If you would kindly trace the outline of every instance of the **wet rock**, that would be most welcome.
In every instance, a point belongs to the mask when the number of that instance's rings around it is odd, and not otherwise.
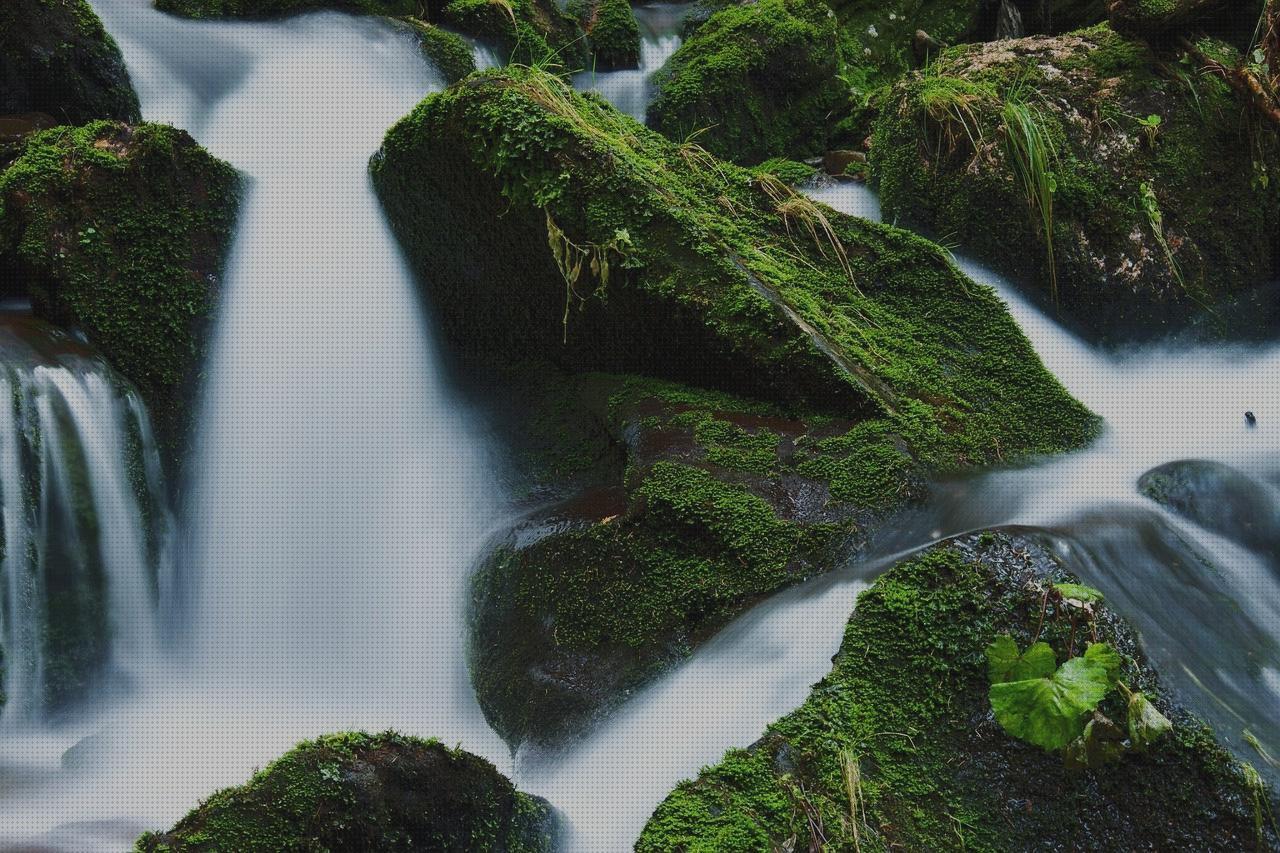
[[[167,832],[148,833],[138,840],[136,848],[144,853],[183,853],[214,850],[259,851],[302,850],[472,850],[496,853],[538,853],[552,850],[552,826],[549,805],[518,790],[487,761],[433,741],[388,734],[342,733],[302,743],[253,776],[246,784],[216,792]]]
[[[1138,488],[1146,496],[1211,531],[1280,562],[1280,511],[1274,491],[1246,474],[1222,463],[1202,460],[1183,460],[1168,463],[1146,472],[1138,481]]]
[[[31,137],[22,154],[0,177],[0,267],[6,293],[30,296],[35,315],[81,331],[143,394],[171,461],[182,444],[189,419],[189,384],[204,353],[206,327],[218,297],[219,279],[238,207],[239,178],[233,170],[201,149],[185,132],[156,124],[133,126],[103,121],[76,128],[57,128]]]
[[[1211,307],[1220,316],[1212,331],[1226,334],[1223,319],[1237,303],[1260,298],[1254,287],[1274,276],[1280,203],[1270,176],[1280,169],[1280,137],[1257,131],[1257,119],[1221,76],[1201,74],[1192,60],[1170,68],[1144,44],[1129,41],[1103,27],[1065,36],[1023,39],[947,49],[925,74],[912,74],[898,84],[876,124],[871,158],[886,218],[913,223],[935,233],[955,235],[963,247],[1027,286],[1075,328],[1093,337],[1120,340],[1167,335]],[[1232,63],[1230,46],[1215,41],[1203,47]],[[1023,171],[1024,148],[1046,165]],[[1264,306],[1237,306],[1246,314]]]
[[[55,117],[57,123],[83,123],[95,119],[140,120],[139,104],[118,48],[85,0],[6,0],[0,8],[0,114],[41,112]]]
[[[771,174],[745,171],[647,131],[598,100],[580,97],[553,76],[508,68],[480,75],[427,100],[390,132],[373,168],[375,188],[432,301],[447,344],[471,371],[518,375],[525,364],[549,363],[564,376],[545,393],[514,377],[527,440],[561,419],[574,425],[563,444],[549,440],[543,468],[622,491],[623,510],[599,514],[577,526],[495,549],[477,587],[478,692],[498,727],[513,741],[543,728],[559,733],[682,655],[758,596],[835,565],[842,546],[876,518],[918,497],[922,480],[932,473],[1064,448],[1089,439],[1094,420],[1047,375],[992,293],[963,279],[934,246],[902,232],[817,207]],[[631,374],[608,390],[564,394],[600,370]],[[510,141],[478,147],[476,139]]]
[[[1010,634],[1025,648],[1034,634],[1063,657],[1073,631],[1044,595],[1047,584],[1072,580],[1057,559],[1034,540],[1018,533],[987,533],[950,540],[897,565],[860,596],[830,674],[815,686],[806,704],[777,722],[748,750],[730,750],[723,761],[677,787],[656,810],[635,848],[642,853],[680,849],[785,849],[791,838],[833,849],[953,849],[959,832],[966,849],[1270,849],[1279,842],[1271,825],[1254,823],[1255,808],[1265,808],[1270,794],[1253,783],[1203,724],[1164,693],[1131,628],[1100,604],[1096,619],[1099,640],[1110,643],[1121,655],[1121,679],[1151,698],[1174,727],[1144,752],[1129,751],[1117,762],[1098,769],[1067,770],[1062,757],[1012,738],[991,717],[985,647],[999,635]],[[1100,710],[1114,719],[1123,719],[1123,702],[1107,699]]]
[[[411,18],[407,21],[417,34],[424,54],[433,64],[447,83],[452,83],[463,78],[476,70],[472,47],[459,35],[416,18]]]

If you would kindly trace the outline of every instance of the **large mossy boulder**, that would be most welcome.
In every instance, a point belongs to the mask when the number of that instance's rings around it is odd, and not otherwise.
[[[950,49],[928,67],[899,83],[876,124],[871,159],[886,219],[915,224],[955,239],[1056,306],[1069,323],[1095,336],[1122,338],[1159,335],[1225,303],[1245,303],[1277,270],[1280,211],[1280,141],[1218,75],[1202,73],[1195,62],[1164,62],[1145,46],[1100,27],[1071,35],[997,42]],[[1204,43],[1203,50],[1230,53],[1222,43]]]
[[[599,100],[578,95],[556,78],[523,68],[479,74],[427,100],[391,131],[372,166],[375,186],[427,293],[446,343],[469,367],[509,374],[546,361],[570,376],[608,370],[651,378],[583,396],[552,389],[553,410],[588,420],[543,467],[566,472],[577,454],[611,495],[536,520],[493,554],[478,590],[481,666],[475,667],[483,704],[508,738],[556,734],[677,657],[761,594],[832,566],[886,513],[921,494],[920,481],[932,474],[1077,447],[1092,435],[1095,421],[1046,371],[992,292],[965,279],[937,247],[911,234],[819,207],[772,177],[743,170],[648,131]],[[518,394],[534,425],[545,421],[527,384]]]
[[[835,20],[829,8],[818,0],[761,0],[753,3],[730,6],[712,15],[675,53],[655,78],[657,93],[647,112],[647,124],[675,141],[694,140],[716,156],[744,164],[757,163],[777,155],[797,158],[821,154],[825,150],[835,115],[847,99],[847,86],[837,78],[842,68]]]
[[[203,150],[184,131],[152,124],[134,126],[104,121],[77,127],[57,128],[32,136],[23,153],[0,177],[0,265],[5,292],[29,295],[36,314],[56,324],[77,328],[138,388],[149,407],[160,440],[171,459],[181,449],[189,419],[190,383],[204,355],[206,332],[219,292],[219,281],[238,207],[239,178],[235,171]]]
[[[59,123],[79,124],[96,119],[140,120],[139,104],[119,50],[85,0],[6,0],[0,7],[0,115],[38,113],[50,115]]]
[[[694,646],[759,597],[837,565],[842,556],[860,548],[888,514],[925,494],[921,473],[905,447],[884,423],[785,413],[777,406],[639,377],[590,374],[561,377],[530,412],[557,409],[564,415],[523,419],[525,431],[559,429],[560,439],[540,444],[565,451],[541,455],[538,469],[562,480],[576,472],[564,462],[575,459],[598,475],[593,485],[526,519],[490,554],[476,578],[471,664],[478,696],[489,720],[507,741],[550,741],[580,730],[663,667],[684,657]]]
[[[1011,737],[992,714],[987,647],[1004,634],[1025,649],[1034,639],[1047,643],[1059,661],[1085,652],[1081,604],[1050,585],[1074,580],[1033,536],[986,533],[948,541],[894,567],[859,597],[832,670],[798,710],[772,724],[760,740],[682,784],[657,808],[635,848],[642,853],[676,850],[852,849],[872,850],[1181,849],[1210,850],[1274,849],[1279,840],[1265,817],[1271,804],[1257,774],[1234,761],[1206,727],[1163,692],[1132,631],[1101,604],[1091,603],[1090,630],[1119,653],[1118,678],[1147,701],[1131,704],[1120,687],[1112,687],[1091,719],[1098,732],[1158,721],[1153,710],[1173,724],[1142,750],[1134,741],[1110,741],[1109,756],[1091,753],[1092,766],[1067,768],[1063,756]]]
[[[1135,37],[1143,38],[1165,47],[1176,48],[1178,37],[1200,29],[1238,29],[1254,31],[1265,0],[1110,0],[1109,5],[1109,21],[1117,31]]]
[[[494,45],[503,61],[531,64],[549,64],[572,71],[585,67],[587,60],[586,38],[576,19],[562,8],[556,0],[449,0],[434,16],[468,34],[482,39]]]
[[[541,853],[552,850],[552,820],[547,803],[518,791],[488,761],[430,740],[426,741],[389,732],[378,735],[351,733],[331,735],[300,744],[242,785],[217,792],[165,833],[146,833],[134,848],[141,853],[195,853],[199,851],[368,850],[391,851],[483,851],[487,853]]]

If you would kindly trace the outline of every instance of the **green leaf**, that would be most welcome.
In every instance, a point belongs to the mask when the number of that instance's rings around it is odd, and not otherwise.
[[[1034,643],[1024,654],[1019,652],[1016,642],[1008,635],[1002,635],[986,648],[989,678],[992,684],[1036,678],[1046,678],[1052,675],[1056,667],[1056,658],[1050,646],[1043,642]]]
[[[1171,721],[1157,710],[1141,691],[1131,694],[1128,706],[1128,728],[1130,741],[1136,749],[1144,749],[1173,727]]]
[[[1049,750],[1062,749],[1083,733],[1085,715],[1093,711],[1111,688],[1111,680],[1104,664],[1078,656],[1067,661],[1049,678],[1038,678],[993,684],[989,696],[997,720],[1010,735]]]
[[[1067,583],[1054,584],[1054,588],[1064,599],[1077,601],[1083,604],[1101,602],[1104,597],[1102,592],[1091,587],[1080,584]]]
[[[1102,667],[1106,672],[1109,683],[1114,683],[1118,675],[1121,664],[1121,657],[1108,643],[1090,643],[1084,655],[1085,660]]]

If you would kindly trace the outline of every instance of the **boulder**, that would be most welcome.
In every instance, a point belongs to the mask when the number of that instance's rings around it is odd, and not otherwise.
[[[799,196],[770,172],[749,172],[646,130],[598,99],[579,96],[555,76],[515,68],[483,73],[428,99],[391,131],[372,166],[375,188],[427,294],[448,349],[469,371],[507,376],[516,396],[494,392],[513,416],[520,453],[569,488],[532,487],[527,493],[582,498],[532,518],[491,554],[477,584],[476,677],[482,704],[510,740],[561,736],[686,652],[758,596],[835,565],[889,513],[920,496],[928,475],[1076,447],[1092,436],[1095,420],[1048,375],[993,293],[965,279],[935,246],[900,230],[841,215]],[[519,378],[532,363],[553,366],[538,383]],[[590,379],[598,371],[630,374],[630,378]]]
[[[95,119],[140,120],[140,107],[118,48],[85,0],[6,0],[0,8],[0,114],[45,113],[55,118],[57,123],[84,123]]]
[[[423,53],[437,69],[446,83],[453,83],[465,77],[476,70],[475,60],[472,47],[467,41],[457,34],[416,18],[410,18],[406,21],[417,33]]]
[[[1280,167],[1280,136],[1262,131],[1259,120],[1221,76],[1201,72],[1197,62],[1166,64],[1146,47],[1100,27],[1067,36],[1013,40],[948,49],[929,68],[900,81],[876,123],[871,159],[886,219],[911,223],[935,233],[952,235],[965,248],[1023,284],[1073,326],[1091,336],[1115,340],[1163,335],[1196,317],[1257,298],[1255,288],[1277,273],[1280,200],[1274,177]],[[1232,50],[1222,43],[1204,43],[1204,49],[1227,56]]]
[[[1180,460],[1162,465],[1143,474],[1138,482],[1138,488],[1146,496],[1208,530],[1264,555],[1280,565],[1280,511],[1273,491],[1242,472],[1222,463],[1202,460]]]
[[[361,13],[395,16],[416,15],[421,5],[413,0],[155,0],[156,8],[172,14],[193,18],[239,17],[252,18],[263,18],[280,16],[318,8],[331,8]]]
[[[202,150],[186,132],[150,123],[135,126],[103,121],[79,127],[57,128],[31,136],[22,154],[0,177],[0,267],[6,292],[30,296],[36,314],[56,324],[77,328],[136,386],[148,404],[160,441],[172,461],[182,446],[189,417],[190,384],[205,352],[205,334],[218,295],[220,277],[238,207],[239,178],[233,169]]]
[[[826,149],[834,114],[847,100],[846,87],[837,77],[841,69],[836,23],[829,8],[817,0],[764,0],[727,8],[715,13],[678,49],[655,78],[657,93],[647,112],[647,124],[675,141],[694,140],[716,156],[750,165],[777,156],[797,158],[820,155]]]
[[[256,774],[246,784],[216,792],[166,832],[144,834],[134,848],[141,853],[194,853],[201,851],[362,850],[399,851],[428,850],[500,853],[539,853],[552,850],[551,814],[546,802],[520,792],[487,761],[432,740],[422,740],[391,733],[372,735],[357,732],[328,735],[299,745]]]
[[[799,709],[771,724],[762,738],[747,749],[730,750],[722,761],[677,787],[657,809],[636,845],[636,851],[809,849],[1004,850],[1041,849],[1272,849],[1278,842],[1273,825],[1254,818],[1267,812],[1272,798],[1255,773],[1233,760],[1204,725],[1166,695],[1131,629],[1102,604],[1091,604],[1090,627],[1119,654],[1115,677],[1145,701],[1127,703],[1122,689],[1113,686],[1090,720],[1107,732],[1160,715],[1173,726],[1141,749],[1132,739],[1108,741],[1110,754],[1092,766],[1068,768],[1063,756],[1010,736],[992,714],[987,647],[1004,634],[1024,649],[1033,638],[1048,644],[1056,659],[1084,655],[1085,638],[1074,629],[1082,611],[1050,586],[1074,580],[1033,535],[988,532],[947,541],[894,567],[860,596],[831,671]]]
[[[592,374],[558,379],[566,388],[545,391],[543,407],[588,414],[597,423],[596,442],[580,440],[589,430],[565,429],[561,445],[575,451],[547,457],[576,458],[603,475],[565,500],[530,514],[490,553],[475,580],[472,663],[477,694],[490,722],[508,742],[553,741],[578,731],[763,595],[838,565],[842,556],[858,550],[891,512],[922,497],[925,491],[921,472],[898,438],[881,423],[789,415],[769,404],[640,377]],[[611,458],[607,448],[616,448],[612,469],[599,469],[594,460]],[[565,465],[555,467],[557,480],[572,478]]]

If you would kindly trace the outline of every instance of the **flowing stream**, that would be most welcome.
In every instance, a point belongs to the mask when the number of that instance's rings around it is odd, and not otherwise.
[[[938,485],[938,497],[848,566],[771,598],[739,619],[581,740],[557,751],[509,754],[481,717],[465,671],[465,580],[486,538],[509,514],[481,428],[451,392],[434,349],[431,326],[369,187],[365,166],[387,127],[441,83],[407,32],[375,19],[320,12],[272,22],[189,22],[161,15],[145,0],[92,0],[121,46],[148,119],[182,126],[246,175],[246,194],[202,398],[177,562],[186,596],[182,647],[168,659],[134,655],[135,690],[105,695],[94,717],[0,733],[0,841],[75,851],[125,849],[142,828],[165,828],[214,789],[241,781],[297,741],[329,730],[388,727],[457,744],[484,757],[560,810],[567,851],[628,850],[650,812],[670,788],[731,747],[751,744],[769,721],[798,706],[829,666],[858,591],[897,556],[948,535],[997,523],[1041,527],[1067,559],[1141,628],[1158,665],[1235,746],[1246,726],[1276,753],[1277,663],[1269,626],[1280,616],[1277,566],[1158,507],[1137,492],[1136,479],[1154,465],[1187,457],[1225,462],[1255,477],[1274,501],[1280,474],[1280,348],[1262,347],[1151,347],[1124,354],[1104,354],[1078,341],[983,268],[959,261],[970,275],[997,288],[1047,364],[1073,393],[1106,419],[1107,430],[1093,448],[1036,465]],[[35,367],[3,375],[77,410],[76,428],[108,433],[139,407],[97,389],[84,371]],[[677,47],[678,13],[657,5],[637,10],[647,31],[641,70],[580,77],[634,116],[644,113],[650,72]],[[859,185],[841,184],[814,191],[823,201],[856,215],[879,218],[875,197]],[[0,412],[0,487],[9,490],[19,428]],[[111,606],[137,608],[122,585]],[[1256,429],[1243,424],[1246,408],[1259,414]]]

